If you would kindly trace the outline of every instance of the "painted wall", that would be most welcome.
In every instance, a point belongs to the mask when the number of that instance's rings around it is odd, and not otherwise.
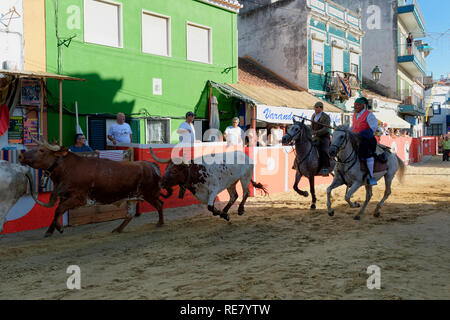
[[[262,64],[290,81],[303,88],[307,88],[308,84],[307,79],[307,27],[308,12],[306,6],[306,0],[294,0],[296,1],[285,0],[281,1],[249,11],[244,11],[248,4],[244,1],[244,10],[238,15],[239,51],[239,56],[248,55]]]
[[[74,111],[74,102],[78,101],[80,114],[107,113],[112,116],[119,112],[176,118],[171,121],[171,142],[176,142],[179,136],[174,133],[182,121],[187,111],[194,110],[200,118],[206,118],[208,110],[208,92],[206,85],[208,80],[227,83],[237,83],[237,22],[235,13],[196,0],[178,0],[175,6],[173,1],[159,0],[150,1],[142,0],[127,1],[121,0],[115,1],[122,3],[123,31],[123,48],[116,48],[84,42],[84,0],[46,0],[46,30],[47,68],[49,72],[61,73],[85,79],[88,82],[75,82],[65,81],[64,86],[64,104],[69,110]],[[141,13],[143,9],[159,14],[171,17],[171,58],[143,53],[141,49]],[[210,27],[212,31],[212,64],[193,62],[186,59],[186,21]],[[75,132],[75,117],[65,115],[64,120],[64,145],[71,144]],[[49,112],[49,139],[58,138],[58,114]],[[75,36],[67,47],[61,46],[61,68],[58,67],[59,56],[56,33],[62,40]],[[152,78],[162,79],[162,95],[153,95]],[[49,99],[56,107],[58,94],[57,85],[54,81],[49,81],[49,88],[53,96]],[[86,117],[80,117],[80,125],[86,133]],[[141,139],[144,131],[144,121],[141,121]],[[56,15],[56,3],[58,8]]]
[[[447,116],[450,116],[450,86],[439,86],[435,85],[435,87],[426,91],[425,106],[426,107],[430,106],[430,110],[432,108],[434,103],[440,104],[441,108],[441,114],[434,114],[430,121],[430,124],[442,124],[442,130],[441,134],[447,134]]]
[[[333,0],[337,3],[356,12],[360,11],[362,18],[362,27],[365,34],[362,42],[363,60],[362,72],[363,76],[363,83],[368,86],[373,87],[380,93],[390,98],[397,98],[397,71],[398,67],[397,42],[397,2],[388,0]],[[380,80],[376,86],[373,82],[371,73],[376,64],[382,69],[383,73]]]
[[[44,72],[47,70],[46,65],[45,34],[45,0],[23,0],[24,28],[24,56],[25,70],[30,71]]]
[[[23,70],[24,66],[24,45],[23,4],[22,0],[2,0],[0,3],[0,16],[2,16],[0,23],[0,69],[8,69]],[[13,15],[7,14],[14,6],[19,16],[15,12]],[[9,61],[10,66],[8,68],[3,64]]]

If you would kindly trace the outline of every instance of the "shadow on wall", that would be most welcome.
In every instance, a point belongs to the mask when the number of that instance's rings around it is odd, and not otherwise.
[[[89,123],[93,123],[94,127],[88,129],[97,135],[103,133],[103,128],[106,132],[106,119],[114,119],[117,113],[121,112],[127,115],[132,114],[135,106],[137,97],[136,93],[123,91],[123,79],[103,79],[96,73],[90,74],[72,74],[70,76],[83,79],[87,81],[63,81],[63,101],[64,105],[63,128],[63,143],[66,147],[73,143],[73,138],[76,133],[75,102],[78,101],[78,109],[80,126],[86,135],[86,115],[89,115]],[[47,88],[49,92],[48,95],[49,111],[48,115],[49,129],[48,136],[50,141],[55,140],[59,140],[59,88],[58,81],[54,80],[48,80]],[[101,147],[103,137],[99,137],[97,142]],[[134,94],[136,96],[132,101],[127,99]],[[95,126],[100,126],[97,131]]]

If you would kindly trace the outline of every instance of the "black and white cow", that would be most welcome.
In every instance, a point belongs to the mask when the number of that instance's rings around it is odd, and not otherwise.
[[[150,147],[150,149],[153,159],[158,162],[168,164],[162,179],[162,188],[169,191],[165,198],[171,197],[172,191],[172,186],[180,185],[180,198],[182,198],[186,189],[190,191],[200,202],[208,205],[208,210],[212,212],[215,216],[219,215],[226,220],[229,221],[228,211],[237,199],[236,185],[240,180],[243,191],[243,198],[238,209],[238,215],[244,214],[244,205],[250,193],[249,186],[251,182],[253,187],[262,190],[266,195],[267,193],[265,186],[252,180],[252,176],[254,169],[254,165],[251,159],[243,151],[237,151],[221,154],[222,158],[218,161],[213,161],[209,164],[202,158],[198,158],[194,159],[188,163],[181,161],[181,159],[175,160],[158,158]],[[214,203],[218,194],[226,188],[230,196],[230,200],[222,211],[215,208]]]

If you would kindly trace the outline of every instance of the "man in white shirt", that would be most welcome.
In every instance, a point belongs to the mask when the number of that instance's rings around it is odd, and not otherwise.
[[[130,124],[125,123],[125,115],[122,113],[118,113],[117,116],[117,122],[111,126],[109,130],[108,131],[108,139],[113,142],[114,145],[118,144],[117,143],[117,142],[122,143],[131,143],[132,139],[132,131],[129,125]]]
[[[180,142],[189,143],[194,143],[195,141],[195,129],[193,124],[196,114],[190,111],[186,113],[186,121],[182,123],[177,131],[177,134],[179,134],[179,140]]]
[[[277,124],[274,128],[271,129],[271,145],[274,146],[281,146],[282,144],[281,139],[282,141],[283,134],[283,130],[279,127],[281,126]]]
[[[232,126],[227,127],[224,133],[224,137],[226,140],[228,145],[239,145],[243,146],[243,139],[244,133],[242,129],[238,126],[239,124],[239,119],[240,118],[236,117],[232,119]]]

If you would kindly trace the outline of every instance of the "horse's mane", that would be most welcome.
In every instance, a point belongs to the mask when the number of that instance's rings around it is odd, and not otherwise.
[[[337,127],[336,126],[335,131],[343,131],[347,133],[353,148],[355,149],[353,150],[359,150],[360,140],[359,136],[357,134],[353,133],[349,126],[347,125],[341,125]]]

